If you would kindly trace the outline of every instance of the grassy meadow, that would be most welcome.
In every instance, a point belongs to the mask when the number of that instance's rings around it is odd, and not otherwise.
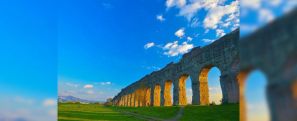
[[[185,107],[183,116],[182,117],[180,120],[181,121],[239,121],[239,105],[237,104],[228,104],[224,105],[208,106],[196,106],[190,105]]]
[[[175,116],[178,112],[180,108],[181,107],[173,106],[171,107],[137,107],[139,108],[131,107],[111,107],[113,110],[121,112],[126,112],[126,111],[147,116],[156,117],[156,118],[165,119],[169,119]]]
[[[58,121],[143,121],[132,116],[122,114],[113,110],[111,108],[96,104],[81,104],[59,103],[58,106]]]
[[[153,117],[161,119],[170,119],[176,116],[180,108],[176,106],[168,107],[140,107],[136,108],[130,107],[107,107],[102,105],[94,104],[59,104],[58,109],[58,120],[61,121],[141,121],[145,120],[136,116],[132,116],[121,112],[129,112],[140,115]],[[180,121],[239,121],[239,104],[226,104],[228,105],[208,106],[195,106],[189,105],[184,108],[183,116],[181,117]]]

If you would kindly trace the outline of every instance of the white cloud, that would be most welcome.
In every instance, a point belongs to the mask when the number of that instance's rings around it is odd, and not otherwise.
[[[156,18],[158,20],[161,22],[165,21],[165,17],[164,19],[163,15],[157,15]]]
[[[236,13],[236,12],[240,12],[238,11],[239,7],[239,2],[237,1],[232,2],[230,5],[221,6],[217,6],[210,9],[208,13],[203,22],[205,28],[216,29],[223,16]]]
[[[268,0],[269,4],[273,6],[278,6],[283,2],[280,0]]]
[[[175,6],[180,8],[181,7],[185,6],[186,4],[186,0],[166,0],[166,6],[167,8],[174,7],[175,7]]]
[[[108,81],[109,82],[100,82],[100,85],[110,85],[112,83]]]
[[[187,39],[188,41],[192,41],[193,39],[193,38],[188,36]]]
[[[191,19],[198,11],[200,9],[203,7],[200,2],[195,2],[195,3],[187,5],[180,9],[179,14],[180,16],[184,16],[185,17],[189,20],[191,20]]]
[[[88,89],[93,88],[93,85],[89,84],[85,84],[87,85],[84,85],[84,88]]]
[[[230,26],[231,24],[231,22],[225,22],[227,23],[223,23],[222,26],[226,28]]]
[[[160,70],[162,68],[155,66],[142,66],[146,69],[151,70]]]
[[[47,107],[54,106],[58,103],[57,102],[55,99],[45,99],[43,102],[43,106]]]
[[[144,48],[147,49],[152,47],[156,44],[154,42],[150,42],[146,44],[145,44]]]
[[[297,6],[297,1],[295,0],[287,0],[284,4],[283,11],[284,13],[288,13],[289,12]]]
[[[178,41],[173,41],[175,42],[170,42],[166,44],[163,48],[166,52],[164,52],[165,55],[172,56],[177,56],[177,55],[186,53],[194,47],[193,44],[189,44],[186,42],[184,42],[180,45],[179,46]]]
[[[223,29],[217,29],[216,31],[216,35],[217,37],[221,37],[225,35],[226,34]]]
[[[184,36],[185,35],[184,28],[181,28],[175,32],[175,35],[180,38]]]
[[[191,21],[190,26],[193,27],[198,27],[199,25],[199,19],[197,18],[193,18]]]
[[[203,42],[207,43],[211,43],[215,41],[216,40],[206,39],[202,39]]]
[[[275,17],[272,11],[268,10],[270,9],[261,8],[260,10],[259,8],[259,21],[261,22],[265,22],[266,23],[267,22],[271,22]]]
[[[182,16],[186,17],[189,20],[191,20],[194,15],[201,9],[210,10],[208,9],[215,8],[219,5],[225,2],[225,0],[191,0],[189,4],[185,5],[182,7],[180,7],[179,15]]]
[[[241,4],[240,2],[240,5],[245,8],[258,9],[261,7],[261,0],[240,0]]]

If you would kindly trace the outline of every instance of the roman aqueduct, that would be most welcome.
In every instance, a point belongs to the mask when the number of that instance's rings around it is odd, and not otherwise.
[[[120,93],[113,98],[113,105],[120,106],[130,106],[134,107],[145,106],[160,106],[183,105],[187,105],[185,82],[186,78],[191,78],[192,90],[192,105],[209,105],[209,95],[207,75],[211,67],[217,67],[221,72],[220,81],[223,98],[222,103],[240,103],[240,120],[245,121],[245,100],[244,96],[245,84],[245,77],[253,70],[258,69],[262,71],[266,76],[268,80],[266,90],[268,104],[272,121],[297,121],[297,21],[297,10],[286,16],[279,19],[248,36],[243,38],[239,38],[239,31],[238,29],[226,35],[209,45],[201,48],[197,47],[190,52],[184,55],[180,61],[176,63],[170,63],[161,69],[145,76],[138,81],[122,89]],[[173,85],[173,95],[171,95],[171,88]]]

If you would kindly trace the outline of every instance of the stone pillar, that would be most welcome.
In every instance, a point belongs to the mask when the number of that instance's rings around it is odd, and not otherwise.
[[[179,80],[177,79],[173,81],[174,88],[173,89],[173,105],[177,106],[178,104],[179,106]]]
[[[179,105],[187,105],[186,89],[186,81],[188,77],[188,75],[184,75],[180,77],[179,80],[179,91],[178,89],[179,93]]]
[[[164,89],[164,106],[172,106],[172,98],[171,91],[172,85],[172,81],[169,80],[165,82]]]
[[[210,68],[206,68],[202,69],[199,75],[199,82],[200,98],[200,105],[208,105],[209,103],[209,96],[208,81],[208,73]]]
[[[144,106],[144,89],[142,88],[140,89],[139,90],[139,105],[140,107]]]
[[[151,98],[151,88],[146,88],[145,91],[145,106],[150,106]]]
[[[163,82],[160,86],[160,91],[161,89],[160,94],[160,106],[164,106],[165,100],[165,93],[164,95],[165,89],[165,85]]]
[[[160,100],[161,102],[160,97],[161,88],[159,84],[156,84],[154,88],[154,106],[160,106]]]
[[[120,100],[120,106],[123,106],[123,97],[121,95]]]
[[[130,107],[130,94],[127,94],[127,107]]]
[[[135,95],[133,91],[131,94],[131,100],[130,98],[131,102],[130,100],[131,104],[130,103],[131,107],[135,107],[134,99],[135,101],[134,97]]]
[[[124,105],[126,108],[127,104],[127,100],[126,95],[122,96],[124,97]]]
[[[220,79],[220,83],[223,95],[222,103],[239,103],[239,86],[238,81],[235,74],[230,74],[226,75],[221,75]]]
[[[190,75],[190,77],[192,81],[192,95],[193,93],[192,98],[192,105],[199,105],[200,103],[200,96],[199,83],[198,76],[197,74],[199,73],[194,73]]]
[[[135,90],[134,94],[135,92],[135,99],[134,103],[135,107],[138,107],[139,105],[139,95],[138,90],[139,89]]]
[[[297,119],[297,99],[296,95],[297,91],[297,81],[293,82],[294,83],[284,80],[279,80],[278,83],[270,84],[268,84],[267,91],[268,102],[270,110],[271,117],[271,121],[296,121]]]

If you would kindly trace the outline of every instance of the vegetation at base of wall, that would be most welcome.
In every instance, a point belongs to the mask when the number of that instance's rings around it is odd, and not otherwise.
[[[138,108],[132,107],[117,107],[115,106],[110,108],[114,109],[113,110],[121,112],[123,111],[124,112],[129,112],[136,113],[142,115],[154,117],[164,119],[169,119],[173,117],[175,117],[178,112],[180,108],[180,107],[175,106],[167,107],[136,107]]]
[[[132,116],[125,115],[121,113],[115,111],[108,107],[98,104],[85,104],[65,103],[59,103],[58,106],[58,120],[61,121],[96,121],[100,120],[109,121],[143,121],[141,120],[136,118]]]
[[[183,116],[182,117],[180,121],[195,121],[199,119],[199,121],[239,121],[239,104],[224,104],[222,105],[204,106],[199,106],[189,105],[185,107]]]
[[[136,113],[140,115],[155,117],[155,118],[168,119],[175,117],[181,107],[176,106],[168,107],[127,107],[109,106],[105,106],[102,104],[92,104],[58,103],[58,120],[61,121],[90,121],[94,120],[123,121],[140,121],[142,120],[135,117],[127,115],[120,112],[129,112]],[[201,106],[189,105],[185,106],[183,115],[179,121],[239,121],[239,104],[224,104],[222,105],[215,105]]]

